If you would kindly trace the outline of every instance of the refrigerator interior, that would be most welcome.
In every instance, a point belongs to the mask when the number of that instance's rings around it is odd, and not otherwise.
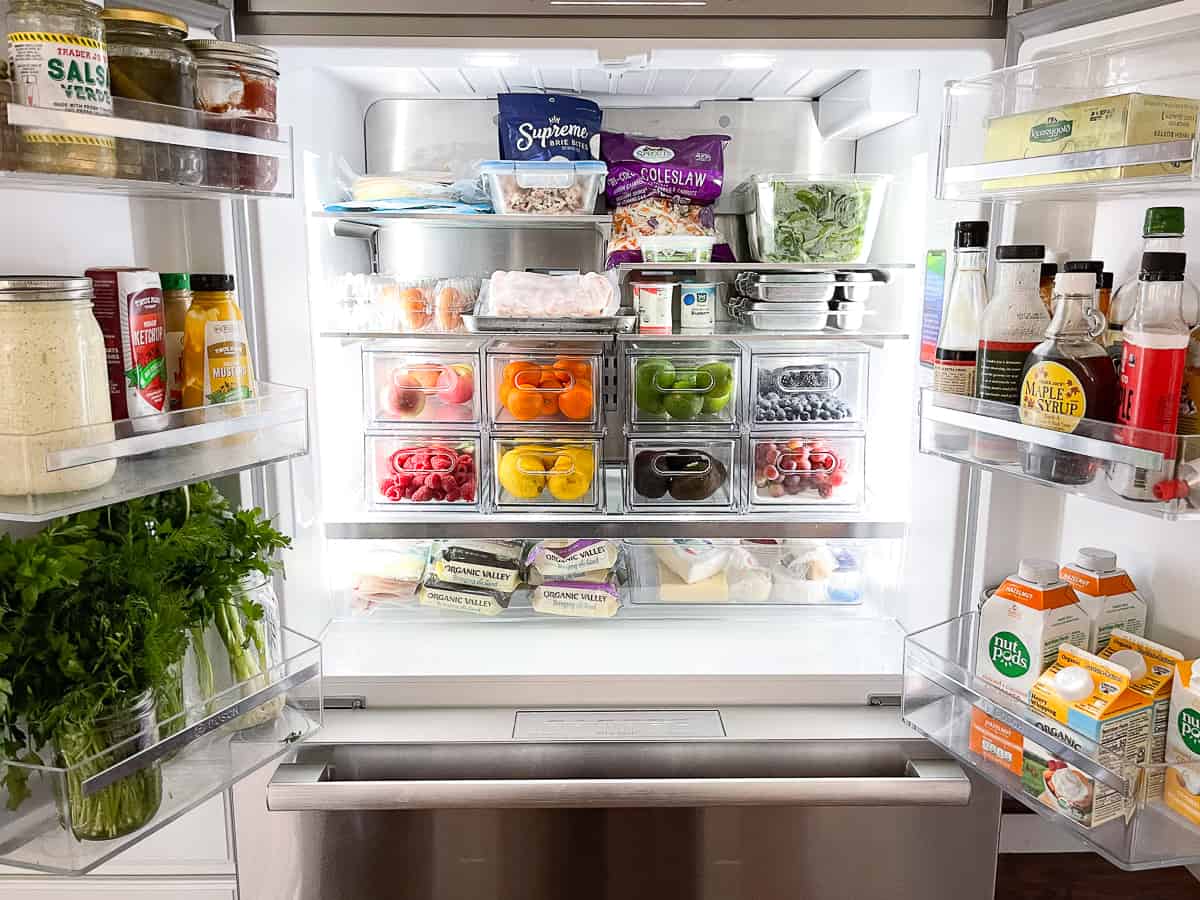
[[[380,512],[364,497],[363,346],[398,352],[464,350],[462,342],[369,341],[332,334],[324,325],[333,277],[372,271],[367,241],[333,235],[333,220],[316,213],[338,190],[332,180],[338,159],[359,173],[496,156],[495,93],[524,87],[583,92],[604,107],[604,128],[671,137],[714,132],[731,134],[717,223],[736,238],[734,188],[754,171],[887,173],[893,176],[870,261],[899,266],[876,304],[902,334],[915,335],[919,326],[925,251],[945,241],[954,220],[980,215],[979,204],[932,201],[943,84],[996,66],[999,42],[947,42],[932,48],[905,42],[739,46],[723,42],[659,42],[651,49],[627,41],[413,46],[387,42],[343,43],[272,39],[291,89],[280,95],[280,115],[296,129],[296,200],[259,205],[257,249],[267,322],[264,339],[272,377],[312,388],[313,448],[276,487],[298,541],[287,562],[286,615],[293,627],[323,630],[328,693],[368,696],[377,706],[476,702],[677,703],[718,698],[732,702],[867,702],[869,695],[898,693],[903,632],[948,617],[958,606],[961,469],[917,454],[912,410],[919,379],[914,340],[870,340],[869,420],[866,427],[866,508],[850,515],[831,506],[758,518],[754,538],[774,537],[774,523],[813,523],[813,536],[847,534],[868,562],[870,586],[856,605],[639,604],[637,586],[613,620],[589,621],[521,613],[519,600],[496,621],[423,609],[356,610],[350,586],[355,561],[369,546],[360,536],[455,537],[454,521],[463,522],[462,536],[503,538],[588,537],[597,520],[552,509],[531,533],[520,528],[531,514],[427,513],[418,505]],[[602,267],[603,234],[427,228],[409,223],[380,245],[380,271],[417,276],[486,275],[493,269],[556,264],[585,271]],[[869,71],[918,81],[917,114],[857,139],[824,139],[815,122],[821,95],[853,74]],[[651,539],[721,538],[727,521],[737,535],[754,513],[688,521],[688,514],[672,513],[635,528],[626,556],[654,576]],[[614,502],[625,445],[619,404],[607,414],[608,534],[620,534]],[[769,348],[787,353],[834,353],[839,343],[788,342]],[[564,524],[574,519],[585,531],[577,536]]]

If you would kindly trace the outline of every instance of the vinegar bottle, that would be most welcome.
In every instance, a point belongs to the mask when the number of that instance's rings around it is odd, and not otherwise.
[[[1105,350],[1096,340],[1106,327],[1104,319],[1095,308],[1096,277],[1092,272],[1060,273],[1055,281],[1054,316],[1045,334],[1046,339],[1030,353],[1022,373],[1020,416],[1022,423],[1071,434],[1084,418],[1110,422],[1114,420],[1117,406],[1118,386],[1115,372]],[[1058,483],[1073,485],[1088,484],[1094,477],[1099,464],[1095,458],[1030,442],[1022,448],[1022,469],[1029,475]]]
[[[1145,252],[1142,257],[1136,301],[1132,314],[1124,325],[1120,380],[1121,393],[1117,421],[1128,428],[1117,432],[1118,441],[1173,456],[1189,339],[1189,328],[1183,317],[1182,307],[1186,254],[1174,252]],[[1109,468],[1109,486],[1122,496],[1134,500],[1155,500],[1154,485],[1165,477],[1165,473],[1139,468],[1126,463],[1115,463]]]
[[[989,224],[985,221],[959,221],[955,227],[955,268],[943,313],[933,366],[933,386],[935,391],[969,397],[975,396],[976,376],[981,322],[987,302],[987,289],[985,277]],[[967,449],[968,436],[959,429],[936,427],[932,435],[934,445],[941,450],[958,451]]]

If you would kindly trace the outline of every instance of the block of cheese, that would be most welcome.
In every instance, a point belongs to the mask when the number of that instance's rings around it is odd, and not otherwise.
[[[658,564],[659,588],[659,601],[670,603],[690,603],[701,604],[728,603],[730,599],[729,586],[724,569],[706,578],[688,582],[666,565],[663,560]]]
[[[730,547],[717,545],[705,540],[674,539],[666,543],[654,545],[655,553],[660,563],[660,571],[664,566],[685,583],[693,583],[706,580],[724,571],[730,556]]]

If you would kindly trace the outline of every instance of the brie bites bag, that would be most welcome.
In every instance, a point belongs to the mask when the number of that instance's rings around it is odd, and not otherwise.
[[[608,169],[605,191],[612,213],[612,233],[608,250],[608,268],[622,263],[643,261],[640,239],[650,235],[718,237],[713,208],[724,188],[723,150],[730,137],[718,134],[669,139],[601,131],[600,154]],[[713,247],[712,262],[736,261],[728,243],[719,242]]]
[[[577,96],[533,93],[498,94],[500,158],[504,160],[527,161],[579,161],[594,159],[593,143],[600,130],[602,112],[595,102]]]

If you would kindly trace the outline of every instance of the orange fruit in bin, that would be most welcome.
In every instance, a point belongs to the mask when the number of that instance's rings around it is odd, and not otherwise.
[[[534,370],[540,370],[539,365],[527,360],[519,360],[508,363],[505,367],[502,374],[502,382],[511,386],[516,383],[519,373],[523,371]]]
[[[580,380],[563,392],[558,398],[558,409],[566,417],[573,420],[586,420],[592,416],[594,399],[593,391],[590,380]]]
[[[591,380],[592,374],[592,368],[590,363],[584,359],[571,357],[559,357],[554,364],[553,368],[557,370],[569,372],[573,376],[576,381],[587,380]]]
[[[543,414],[543,395],[530,391],[524,391],[514,388],[509,391],[507,407],[514,418],[523,421],[528,421],[536,419]]]

